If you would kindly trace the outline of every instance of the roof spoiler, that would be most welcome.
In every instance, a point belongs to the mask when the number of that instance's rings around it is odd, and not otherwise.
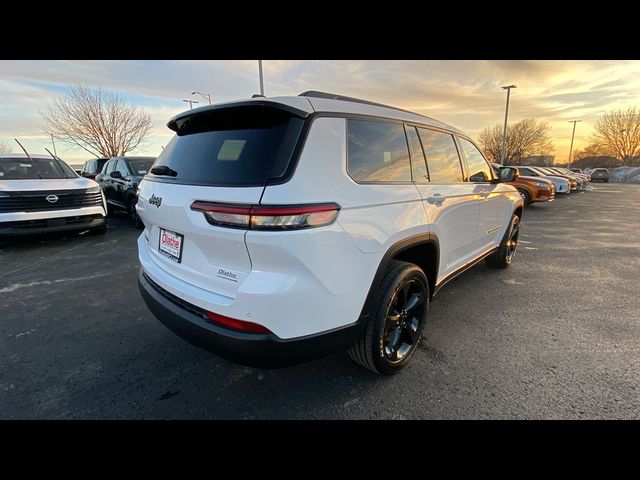
[[[246,108],[253,108],[260,107],[270,109],[275,109],[285,111],[302,118],[306,118],[309,114],[309,112],[275,101],[271,100],[251,99],[253,100],[247,100],[207,106],[192,110],[188,110],[175,116],[168,121],[167,127],[176,132],[177,132],[186,124],[188,120],[205,117],[214,113],[226,110],[234,110]]]

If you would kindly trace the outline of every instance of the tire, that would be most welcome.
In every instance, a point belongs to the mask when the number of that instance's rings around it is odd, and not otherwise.
[[[107,233],[107,222],[105,221],[101,226],[93,228],[90,230],[90,234],[93,235],[103,235]]]
[[[524,189],[518,189],[523,199],[525,205],[530,205],[532,202],[531,193],[530,195],[529,191],[523,188]]]
[[[496,268],[508,268],[512,263],[517,247],[520,220],[518,216],[514,214],[511,219],[509,227],[505,233],[497,251],[486,258],[486,264],[491,267]]]
[[[396,373],[409,363],[419,344],[423,327],[426,322],[429,300],[429,285],[424,271],[416,265],[408,262],[392,260],[382,281],[373,294],[368,307],[370,318],[359,340],[347,351],[352,360],[375,373],[387,375]]]
[[[135,206],[137,202],[137,198],[134,197],[129,200],[127,211],[129,216],[134,224],[135,228],[139,229],[143,229],[144,225],[141,220],[136,211]]]

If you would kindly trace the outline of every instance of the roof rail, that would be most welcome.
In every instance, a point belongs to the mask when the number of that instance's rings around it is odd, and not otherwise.
[[[382,107],[413,114],[416,115],[421,115],[414,112],[396,107],[388,105],[370,101],[342,95],[318,91],[311,90],[300,93],[298,96],[312,97],[317,98],[329,99],[353,102]]]

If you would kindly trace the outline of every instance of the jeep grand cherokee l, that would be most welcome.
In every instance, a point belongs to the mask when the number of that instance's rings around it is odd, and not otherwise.
[[[187,111],[172,118],[167,125],[176,133],[140,186],[137,210],[146,227],[138,240],[140,266],[139,289],[149,308],[168,328],[194,344],[243,364],[266,367],[287,365],[348,349],[352,360],[381,374],[395,373],[407,364],[416,350],[428,315],[428,304],[435,293],[452,278],[483,259],[493,267],[509,267],[516,251],[523,202],[517,190],[506,183],[515,170],[506,170],[499,180],[473,141],[461,131],[428,117],[371,102],[319,92],[306,92],[298,96],[254,99],[213,105]]]

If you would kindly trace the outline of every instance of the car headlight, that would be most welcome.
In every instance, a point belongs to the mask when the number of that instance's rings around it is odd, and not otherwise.
[[[534,185],[540,188],[543,188],[550,189],[550,186],[547,184],[540,182],[533,182]]]
[[[100,193],[101,190],[99,186],[95,186],[97,187],[92,187],[88,189],[87,189],[85,193],[90,194]]]

